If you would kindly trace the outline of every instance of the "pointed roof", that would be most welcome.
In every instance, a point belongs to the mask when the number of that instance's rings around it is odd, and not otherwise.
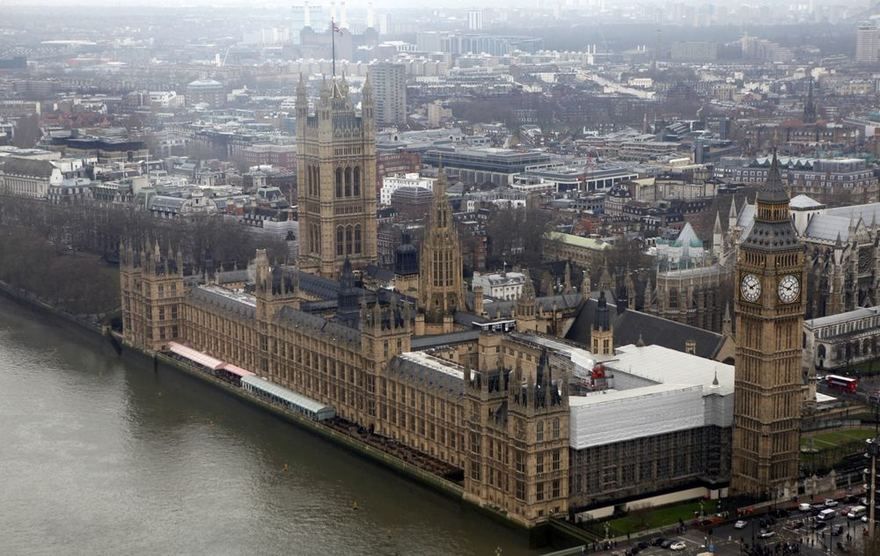
[[[713,232],[715,234],[720,234],[723,232],[720,219],[720,211],[716,210],[716,217],[714,225]]]
[[[735,221],[737,218],[737,214],[736,199],[732,195],[731,200],[730,208],[729,212],[728,217],[730,221]]]
[[[789,203],[790,208],[795,209],[805,209],[820,208],[824,206],[823,204],[819,202],[804,194],[799,194],[791,199]]]
[[[767,203],[771,204],[788,203],[789,197],[784,187],[779,166],[779,162],[776,150],[774,150],[772,159],[766,183],[758,192],[756,197],[757,203]]]

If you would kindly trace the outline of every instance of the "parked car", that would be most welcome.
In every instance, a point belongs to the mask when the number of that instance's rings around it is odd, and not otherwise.
[[[817,521],[813,526],[813,530],[819,531],[823,529],[827,526],[827,523],[823,521]]]
[[[775,531],[769,530],[761,530],[758,535],[759,538],[766,539],[775,536]]]
[[[641,550],[647,549],[650,546],[648,542],[644,541],[640,541],[637,546]]]
[[[651,543],[652,546],[661,546],[664,541],[666,541],[667,540],[663,537],[657,537],[652,540]]]
[[[848,519],[852,520],[860,518],[865,515],[866,515],[867,511],[867,506],[859,505],[852,508],[846,515]]]
[[[674,551],[681,551],[686,549],[687,545],[682,541],[677,541],[673,543],[672,543],[669,548]]]
[[[667,549],[671,548],[672,544],[676,543],[676,541],[671,539],[667,539],[662,542],[660,546],[663,548]]]
[[[799,511],[804,512],[809,512],[812,510],[812,506],[808,503],[800,503],[798,507]]]
[[[838,506],[838,502],[836,500],[832,499],[826,499],[823,505],[827,508],[833,508],[837,506]]]
[[[738,520],[734,525],[735,530],[736,529],[741,529],[745,528],[748,524],[748,521],[744,520]]]

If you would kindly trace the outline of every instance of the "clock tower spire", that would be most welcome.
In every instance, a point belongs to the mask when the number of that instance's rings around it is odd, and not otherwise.
[[[802,326],[804,311],[802,288],[804,278],[803,249],[798,240],[789,215],[789,198],[784,188],[777,157],[774,153],[766,184],[758,191],[755,223],[737,252],[736,271],[739,286],[735,299],[737,335],[731,487],[735,492],[763,498],[777,499],[795,494],[799,470],[798,466],[803,383],[800,366]]]

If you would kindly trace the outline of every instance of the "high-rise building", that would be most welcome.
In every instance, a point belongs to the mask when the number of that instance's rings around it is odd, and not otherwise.
[[[406,120],[406,81],[405,68],[404,64],[386,63],[379,63],[371,66],[369,71],[375,95],[375,110],[377,124],[390,125],[404,124]]]
[[[483,29],[483,15],[482,10],[470,10],[467,15],[468,17],[468,29],[474,31]]]
[[[855,58],[856,62],[865,63],[872,63],[877,62],[880,55],[880,30],[873,24],[867,23],[858,26],[856,33],[856,51]]]
[[[754,226],[739,247],[736,265],[737,294],[735,298],[736,328],[736,365],[732,473],[731,488],[736,492],[758,497],[779,499],[796,493],[802,404],[801,341],[805,305],[802,291],[805,278],[803,249],[789,215],[789,198],[783,186],[778,160],[774,154],[766,184],[758,192]]]
[[[309,111],[305,84],[301,77],[297,90],[297,153],[299,228],[300,233],[299,264],[301,269],[329,277],[338,276],[347,258],[356,270],[377,261],[376,183],[376,154],[372,90],[369,77],[363,87],[362,115],[356,115],[345,79],[334,78],[324,83],[313,115]]]

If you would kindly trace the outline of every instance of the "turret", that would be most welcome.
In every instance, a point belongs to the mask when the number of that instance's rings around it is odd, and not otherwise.
[[[605,292],[600,291],[594,321],[591,333],[591,350],[594,355],[603,356],[610,356],[614,354],[613,349],[613,334],[610,319],[610,312],[607,303]]]

